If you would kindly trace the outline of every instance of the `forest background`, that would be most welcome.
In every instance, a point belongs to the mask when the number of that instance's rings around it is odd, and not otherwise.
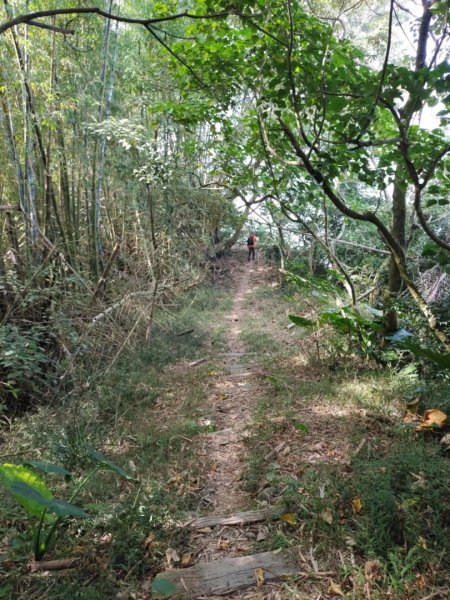
[[[291,317],[294,323],[310,331],[335,331],[335,355],[366,360],[387,371],[409,368],[421,382],[413,401],[437,382],[442,396],[419,407],[445,412],[450,361],[448,252],[449,239],[450,139],[449,5],[448,1],[296,2],[289,0],[268,2],[151,2],[108,0],[97,4],[4,0],[0,28],[0,162],[0,314],[1,420],[6,432],[22,415],[44,405],[62,405],[76,421],[70,405],[78,407],[96,386],[103,385],[128,353],[158,336],[157,315],[169,314],[180,298],[221,273],[220,257],[255,229],[265,258],[276,266],[285,291],[310,295],[315,308]],[[448,499],[442,523],[448,526]],[[446,427],[439,419],[430,428]]]

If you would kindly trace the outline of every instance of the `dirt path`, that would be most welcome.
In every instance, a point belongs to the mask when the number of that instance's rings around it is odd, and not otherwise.
[[[248,264],[241,256],[242,262],[237,279],[237,287],[231,313],[225,317],[229,324],[227,335],[227,351],[220,355],[223,361],[221,373],[212,373],[216,379],[212,388],[205,408],[214,431],[203,435],[199,455],[204,458],[204,476],[198,511],[202,516],[185,524],[191,531],[188,545],[190,551],[185,557],[185,565],[191,568],[165,572],[159,576],[163,581],[165,577],[177,586],[177,596],[188,599],[201,598],[216,598],[218,594],[223,598],[278,598],[276,594],[279,589],[278,578],[296,573],[296,568],[284,555],[277,552],[254,553],[255,540],[265,539],[264,529],[266,520],[273,518],[274,509],[250,510],[252,498],[242,487],[243,472],[247,465],[247,451],[245,440],[253,427],[256,402],[264,389],[263,383],[258,383],[258,366],[253,363],[241,336],[241,323],[250,307],[246,302],[253,283],[265,275],[266,267],[257,261]],[[261,594],[259,587],[265,582],[265,596]]]
[[[242,509],[248,501],[247,495],[240,488],[240,481],[245,462],[245,450],[244,441],[246,428],[251,424],[254,407],[255,382],[251,364],[243,364],[246,354],[245,347],[240,336],[240,325],[245,309],[245,298],[249,291],[249,280],[256,267],[245,265],[240,274],[238,286],[231,313],[227,318],[230,323],[227,339],[229,351],[223,354],[223,375],[217,378],[213,392],[209,398],[211,419],[217,430],[204,438],[203,453],[207,456],[213,467],[207,476],[203,500],[209,504],[210,511],[216,514]]]

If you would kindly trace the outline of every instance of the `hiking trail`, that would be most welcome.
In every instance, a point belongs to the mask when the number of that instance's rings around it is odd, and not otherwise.
[[[187,599],[220,597],[225,598],[261,598],[260,589],[270,582],[296,573],[296,569],[284,553],[279,551],[250,554],[253,544],[262,534],[261,523],[280,513],[272,508],[252,511],[245,510],[251,502],[251,496],[242,489],[242,477],[246,463],[245,439],[252,424],[256,401],[263,385],[258,368],[241,337],[241,320],[250,309],[246,300],[251,290],[253,281],[267,269],[259,260],[243,263],[239,270],[238,283],[231,312],[226,318],[229,324],[227,335],[227,351],[221,355],[223,362],[223,372],[216,379],[212,392],[209,396],[207,409],[216,431],[202,435],[202,445],[199,453],[205,462],[204,486],[200,496],[199,507],[206,516],[192,519],[183,525],[190,530],[190,547],[193,565],[183,569],[166,570],[156,577],[156,581],[169,582],[176,587],[170,597]],[[254,591],[245,596],[233,594],[248,587],[255,587]]]

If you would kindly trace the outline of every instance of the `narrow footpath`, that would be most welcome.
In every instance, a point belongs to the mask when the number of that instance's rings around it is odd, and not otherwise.
[[[208,410],[216,431],[203,435],[200,454],[205,460],[205,484],[201,494],[200,503],[206,516],[193,519],[183,525],[190,529],[190,547],[195,560],[193,566],[183,569],[165,571],[157,576],[156,581],[170,582],[173,586],[171,597],[183,599],[208,598],[268,598],[272,596],[261,595],[261,588],[283,577],[295,574],[296,570],[285,554],[278,551],[251,554],[252,545],[261,533],[261,524],[275,515],[274,509],[256,510],[247,510],[252,499],[242,488],[242,477],[246,462],[245,439],[252,424],[256,401],[262,383],[258,382],[258,365],[254,363],[241,338],[241,321],[249,307],[246,303],[246,298],[251,289],[252,281],[266,267],[257,261],[242,264],[238,280],[238,284],[231,313],[226,319],[229,323],[227,338],[227,352],[223,353],[223,374],[217,377],[213,390],[209,397]],[[248,595],[243,596],[239,591],[245,589]]]

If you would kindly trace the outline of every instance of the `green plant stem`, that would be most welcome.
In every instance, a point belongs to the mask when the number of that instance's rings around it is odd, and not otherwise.
[[[47,511],[46,507],[42,513],[37,530],[34,530],[33,526],[34,534],[34,540],[35,538],[34,547],[34,552],[35,560],[38,561],[42,559],[45,553],[46,548],[48,544],[45,543],[42,549],[42,555],[41,552],[41,543],[40,543],[42,528]]]
[[[54,535],[59,524],[63,519],[65,517],[59,517],[53,524],[45,541],[42,550],[42,555],[39,551],[39,556],[38,560],[42,559]],[[76,488],[70,497],[68,502],[72,502],[83,488],[96,473],[99,469],[99,467],[95,467],[80,483]],[[38,531],[40,538],[41,521],[40,527]]]

